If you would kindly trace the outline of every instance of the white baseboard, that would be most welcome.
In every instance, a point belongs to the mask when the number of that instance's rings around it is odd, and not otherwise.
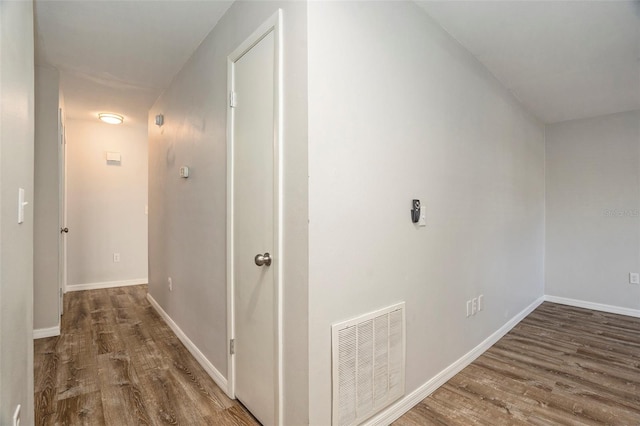
[[[147,294],[147,298],[150,303],[169,326],[180,340],[194,357],[203,368],[220,388],[229,396],[228,389],[227,380],[214,366],[171,318],[148,292]]]
[[[37,339],[51,337],[59,336],[60,334],[60,325],[56,325],[58,326],[48,328],[36,329],[33,330],[33,340]]]
[[[545,301],[582,308],[616,314],[640,318],[640,310],[636,309],[620,307],[616,306],[591,302],[580,300],[548,295],[547,295],[545,297]]]
[[[135,279],[118,281],[102,282],[82,284],[68,285],[66,287],[66,292],[70,292],[79,291],[101,289],[120,287],[137,285],[146,284],[148,283],[148,278],[138,278],[140,279]]]
[[[540,297],[477,346],[411,393],[407,395],[377,415],[367,421],[362,425],[369,426],[377,426],[388,425],[399,418],[471,363],[505,335],[523,319],[539,306],[546,298]]]

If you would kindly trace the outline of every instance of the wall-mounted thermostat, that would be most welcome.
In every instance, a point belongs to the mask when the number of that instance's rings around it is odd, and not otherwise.
[[[107,152],[106,155],[106,159],[108,164],[119,164],[121,161],[121,154],[118,152]]]
[[[419,199],[412,199],[411,219],[412,223],[419,227],[426,227],[426,209]]]
[[[180,167],[180,177],[184,178],[188,178],[189,176],[189,167],[187,166],[184,166]]]

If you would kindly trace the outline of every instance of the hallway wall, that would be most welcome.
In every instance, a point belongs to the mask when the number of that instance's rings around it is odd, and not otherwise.
[[[0,425],[11,425],[16,405],[21,404],[21,425],[33,425],[33,403],[33,243],[34,103],[34,59],[33,2],[0,1],[0,216]],[[26,202],[24,223],[18,224],[18,188],[24,188]]]
[[[544,126],[528,113],[502,85],[414,2],[310,2],[309,9],[309,183],[310,417],[312,426],[331,423],[331,325],[401,301],[406,301],[407,341],[406,394],[419,389],[543,296],[544,224]],[[411,199],[419,198],[426,213],[427,227],[416,227],[410,220]],[[484,310],[467,319],[465,301],[484,294]]]
[[[67,152],[67,225],[70,231],[67,235],[68,253],[68,291],[79,285],[113,283],[146,283],[148,274],[147,216],[144,209],[147,204],[148,160],[148,148],[146,124],[129,123],[125,121],[122,125],[112,125],[100,122],[96,117],[95,121],[68,119],[66,124]],[[116,152],[121,154],[121,164],[106,162],[106,152]],[[120,262],[114,262],[113,254],[120,253]]]
[[[228,365],[226,254],[226,198],[227,56],[280,7],[283,11],[284,77],[284,219],[286,224],[283,244],[286,261],[282,271],[284,290],[284,408],[284,423],[290,425],[306,424],[308,403],[307,274],[307,99],[306,2],[234,2],[149,112],[149,292],[221,375],[226,377]],[[179,166],[190,166],[189,179],[179,178]],[[164,114],[165,124],[160,128],[153,123],[156,114]],[[173,292],[168,290],[167,277],[173,280]]]

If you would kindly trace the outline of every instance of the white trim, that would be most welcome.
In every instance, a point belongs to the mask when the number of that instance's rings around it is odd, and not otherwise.
[[[56,325],[58,326],[48,328],[36,329],[33,330],[33,340],[37,339],[51,337],[59,336],[60,334],[60,325]]]
[[[66,156],[65,133],[63,114],[63,110],[59,106],[58,111],[58,205],[58,223],[61,230],[66,227]],[[63,296],[66,292],[66,280],[67,276],[66,263],[66,238],[67,234],[61,231],[58,235],[58,317],[62,316],[64,312],[64,298]]]
[[[545,295],[545,301],[571,306],[616,314],[640,318],[640,310],[636,309],[620,307],[616,306],[591,302],[580,300],[561,297],[548,295]]]
[[[148,283],[148,278],[138,278],[140,279],[135,279],[119,281],[101,282],[83,284],[69,285],[66,286],[66,292],[70,292],[79,291],[101,289],[139,285]]]
[[[283,426],[283,387],[283,281],[281,272],[284,264],[283,253],[283,223],[283,131],[283,61],[282,11],[280,8],[227,57],[228,95],[235,90],[234,73],[234,63],[272,31],[275,37],[274,83],[274,225],[273,270],[277,293],[274,297],[276,318],[276,358],[274,368],[276,380],[275,411],[275,425]],[[229,341],[235,338],[234,266],[234,245],[233,236],[234,220],[233,185],[234,167],[233,143],[234,139],[234,113],[231,103],[227,100],[227,331],[229,340],[227,344],[228,368],[228,395],[235,399],[235,357],[230,354]]]
[[[523,319],[539,306],[545,299],[545,297],[540,297],[515,316],[495,332],[473,349],[450,365],[410,394],[404,397],[379,414],[362,424],[364,426],[369,426],[388,425],[399,418],[421,401],[427,397],[450,379],[471,363],[505,335]]]
[[[234,219],[234,207],[233,202],[234,186],[233,177],[234,171],[233,167],[234,161],[233,151],[231,148],[231,143],[234,139],[234,119],[230,103],[227,104],[227,138],[226,142],[227,154],[227,192],[227,200],[226,247],[227,263],[226,267],[227,275],[227,359],[228,395],[235,400],[235,358],[231,353],[230,342],[235,336],[235,324],[234,320],[235,316],[234,289],[234,261],[233,257],[234,247],[233,235]],[[233,93],[234,88],[234,65],[230,58],[227,58],[227,94]]]
[[[206,372],[223,391],[228,395],[228,391],[227,380],[205,356],[163,309],[148,292],[147,294],[147,299],[149,302],[172,330]]]
[[[283,292],[284,286],[283,278],[284,256],[284,122],[284,108],[283,103],[284,97],[283,58],[284,54],[283,41],[283,28],[282,9],[278,9],[273,18],[274,33],[276,38],[275,55],[275,88],[274,111],[277,111],[274,128],[277,153],[277,158],[275,162],[276,170],[274,188],[277,201],[275,237],[276,251],[276,261],[275,278],[277,282],[276,306],[277,310],[276,363],[277,390],[276,401],[276,425],[284,426],[284,362],[283,358],[284,350],[284,296]]]

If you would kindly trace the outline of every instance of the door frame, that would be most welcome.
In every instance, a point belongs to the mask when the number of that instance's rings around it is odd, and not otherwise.
[[[283,120],[282,37],[282,9],[278,10],[260,26],[227,57],[227,222],[227,349],[228,369],[227,392],[228,396],[235,399],[235,357],[231,353],[231,340],[235,338],[235,321],[234,228],[234,111],[231,105],[231,95],[235,86],[234,76],[235,64],[240,58],[270,33],[274,33],[274,110],[273,160],[274,183],[273,222],[274,235],[273,260],[272,264],[276,294],[274,294],[275,307],[274,316],[276,320],[275,328],[276,332],[275,338],[274,375],[276,383],[275,405],[274,409],[276,424],[282,426],[283,418],[283,282],[282,278],[283,252]]]
[[[58,190],[58,203],[59,229],[66,227],[67,221],[67,209],[66,202],[67,196],[66,175],[67,153],[66,130],[64,116],[64,112],[62,108],[58,108]],[[58,256],[58,286],[59,292],[58,297],[59,317],[63,315],[64,311],[64,305],[63,296],[67,291],[67,234],[63,234],[59,231]]]

